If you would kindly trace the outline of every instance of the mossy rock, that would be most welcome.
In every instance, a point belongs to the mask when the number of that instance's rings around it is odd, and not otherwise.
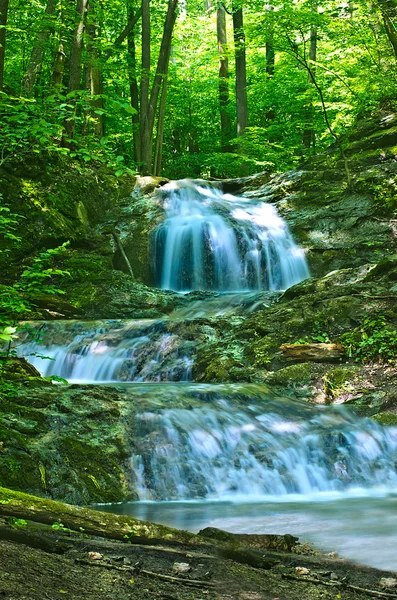
[[[266,378],[266,384],[286,387],[305,386],[311,384],[311,367],[310,363],[302,363],[300,364],[291,365],[269,374]]]
[[[397,414],[395,413],[389,412],[385,412],[383,413],[377,414],[372,417],[375,420],[382,425],[387,426],[397,426]]]

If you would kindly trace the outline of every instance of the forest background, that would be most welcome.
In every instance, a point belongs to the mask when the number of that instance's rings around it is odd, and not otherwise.
[[[0,166],[35,153],[52,160],[60,156],[108,166],[119,176],[127,172],[163,174],[171,178],[196,177],[234,177],[261,171],[285,171],[334,142],[343,154],[343,135],[358,117],[365,117],[382,106],[393,107],[397,93],[396,67],[397,37],[394,21],[397,11],[394,0],[359,1],[299,0],[267,4],[255,0],[218,4],[204,0],[142,0],[140,5],[131,0],[46,0],[0,0]]]

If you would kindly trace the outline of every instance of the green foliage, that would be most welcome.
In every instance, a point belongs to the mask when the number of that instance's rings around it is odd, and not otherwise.
[[[324,332],[325,326],[322,322],[317,320],[314,323],[311,334],[310,336],[306,336],[296,341],[295,344],[321,343],[331,343],[331,340],[328,335],[325,330]]]
[[[317,64],[308,63],[324,96],[324,102],[332,129],[339,136],[345,133],[357,117],[366,117],[374,113],[382,102],[390,109],[395,108],[397,93],[393,49],[386,34],[380,3],[370,3],[359,0],[353,5],[327,0],[320,5],[309,0],[300,0],[263,5],[256,0],[243,3],[246,43],[249,126],[244,137],[230,142],[235,152],[224,155],[221,145],[218,77],[219,57],[216,40],[216,2],[204,11],[202,1],[193,0],[181,8],[175,29],[169,73],[163,151],[164,174],[171,177],[201,176],[226,177],[244,175],[257,170],[288,170],[308,156],[327,147],[333,139],[324,119],[324,111],[318,91],[309,79],[307,69],[296,58],[310,56],[310,32],[317,30]],[[79,162],[106,165],[118,176],[135,172],[133,134],[135,110],[131,104],[132,74],[140,81],[141,42],[137,25],[134,36],[135,56],[130,52],[126,41],[115,49],[114,42],[127,23],[127,4],[119,0],[109,3],[95,3],[84,35],[83,70],[87,76],[80,89],[67,93],[71,35],[75,24],[75,2],[68,3],[51,15],[45,14],[45,1],[17,0],[9,8],[6,47],[5,83],[0,100],[0,166],[33,153],[45,157],[69,156]],[[229,69],[229,113],[232,123],[231,139],[236,135],[235,71],[232,22],[228,5],[227,26]],[[37,80],[29,98],[24,97],[23,85],[32,51],[41,31],[47,34]],[[151,44],[152,74],[160,45],[166,0],[152,0],[151,5],[152,37]],[[87,67],[93,62],[101,71],[103,86],[98,94],[91,89]],[[66,60],[58,84],[54,80],[54,69],[60,50]],[[267,70],[266,47],[271,41],[275,55],[274,72]],[[309,129],[315,133],[316,144],[307,147],[302,139]],[[100,119],[106,124],[104,136],[95,130]],[[68,133],[67,125],[74,122],[73,134]],[[380,192],[379,201],[389,202]],[[92,27],[96,34],[90,37]]]
[[[340,341],[345,347],[349,356],[355,358],[356,361],[364,362],[376,360],[380,360],[385,362],[394,363],[397,357],[397,331],[393,325],[389,323],[386,316],[382,314],[375,314],[365,318],[362,326],[344,334],[340,337]]]

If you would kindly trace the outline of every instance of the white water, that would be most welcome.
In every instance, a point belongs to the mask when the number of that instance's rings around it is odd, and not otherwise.
[[[46,377],[53,376],[60,377],[72,383],[96,383],[176,381],[191,381],[192,361],[187,350],[181,348],[178,336],[167,333],[161,321],[108,321],[88,323],[64,322],[54,322],[39,324],[32,328],[33,339],[20,344],[17,349],[20,356],[24,356]],[[41,342],[34,341],[37,336],[42,338]],[[61,338],[63,343],[58,343]]]
[[[265,406],[250,405],[243,410],[220,400],[201,407],[188,409],[179,408],[140,414],[137,419],[137,429],[146,435],[141,441],[135,440],[136,451],[131,461],[140,500],[249,500],[302,497],[306,499],[326,493],[331,498],[346,492],[355,494],[358,489],[397,490],[397,427],[385,428],[368,419],[359,419],[344,410],[308,406],[287,400],[271,401],[264,395]]]
[[[155,235],[155,263],[157,282],[161,288],[178,291],[201,290],[235,291],[261,290],[284,290],[310,276],[304,253],[294,242],[283,219],[278,214],[274,206],[256,200],[224,194],[218,189],[205,182],[183,181],[169,183],[161,189],[166,195],[165,205],[167,218],[159,227]]]

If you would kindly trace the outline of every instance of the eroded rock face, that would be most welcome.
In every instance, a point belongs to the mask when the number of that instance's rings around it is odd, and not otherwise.
[[[274,176],[267,181],[266,174],[226,183],[228,190],[232,185],[233,193],[242,193],[248,197],[260,198],[276,205],[282,217],[286,220],[298,243],[306,249],[312,273],[316,278],[334,270],[378,261],[396,248],[396,224],[393,218],[397,205],[397,165],[396,160],[397,116],[393,114],[361,121],[343,143],[348,160],[352,182],[349,188],[344,167],[336,149],[307,161],[300,169]]]

